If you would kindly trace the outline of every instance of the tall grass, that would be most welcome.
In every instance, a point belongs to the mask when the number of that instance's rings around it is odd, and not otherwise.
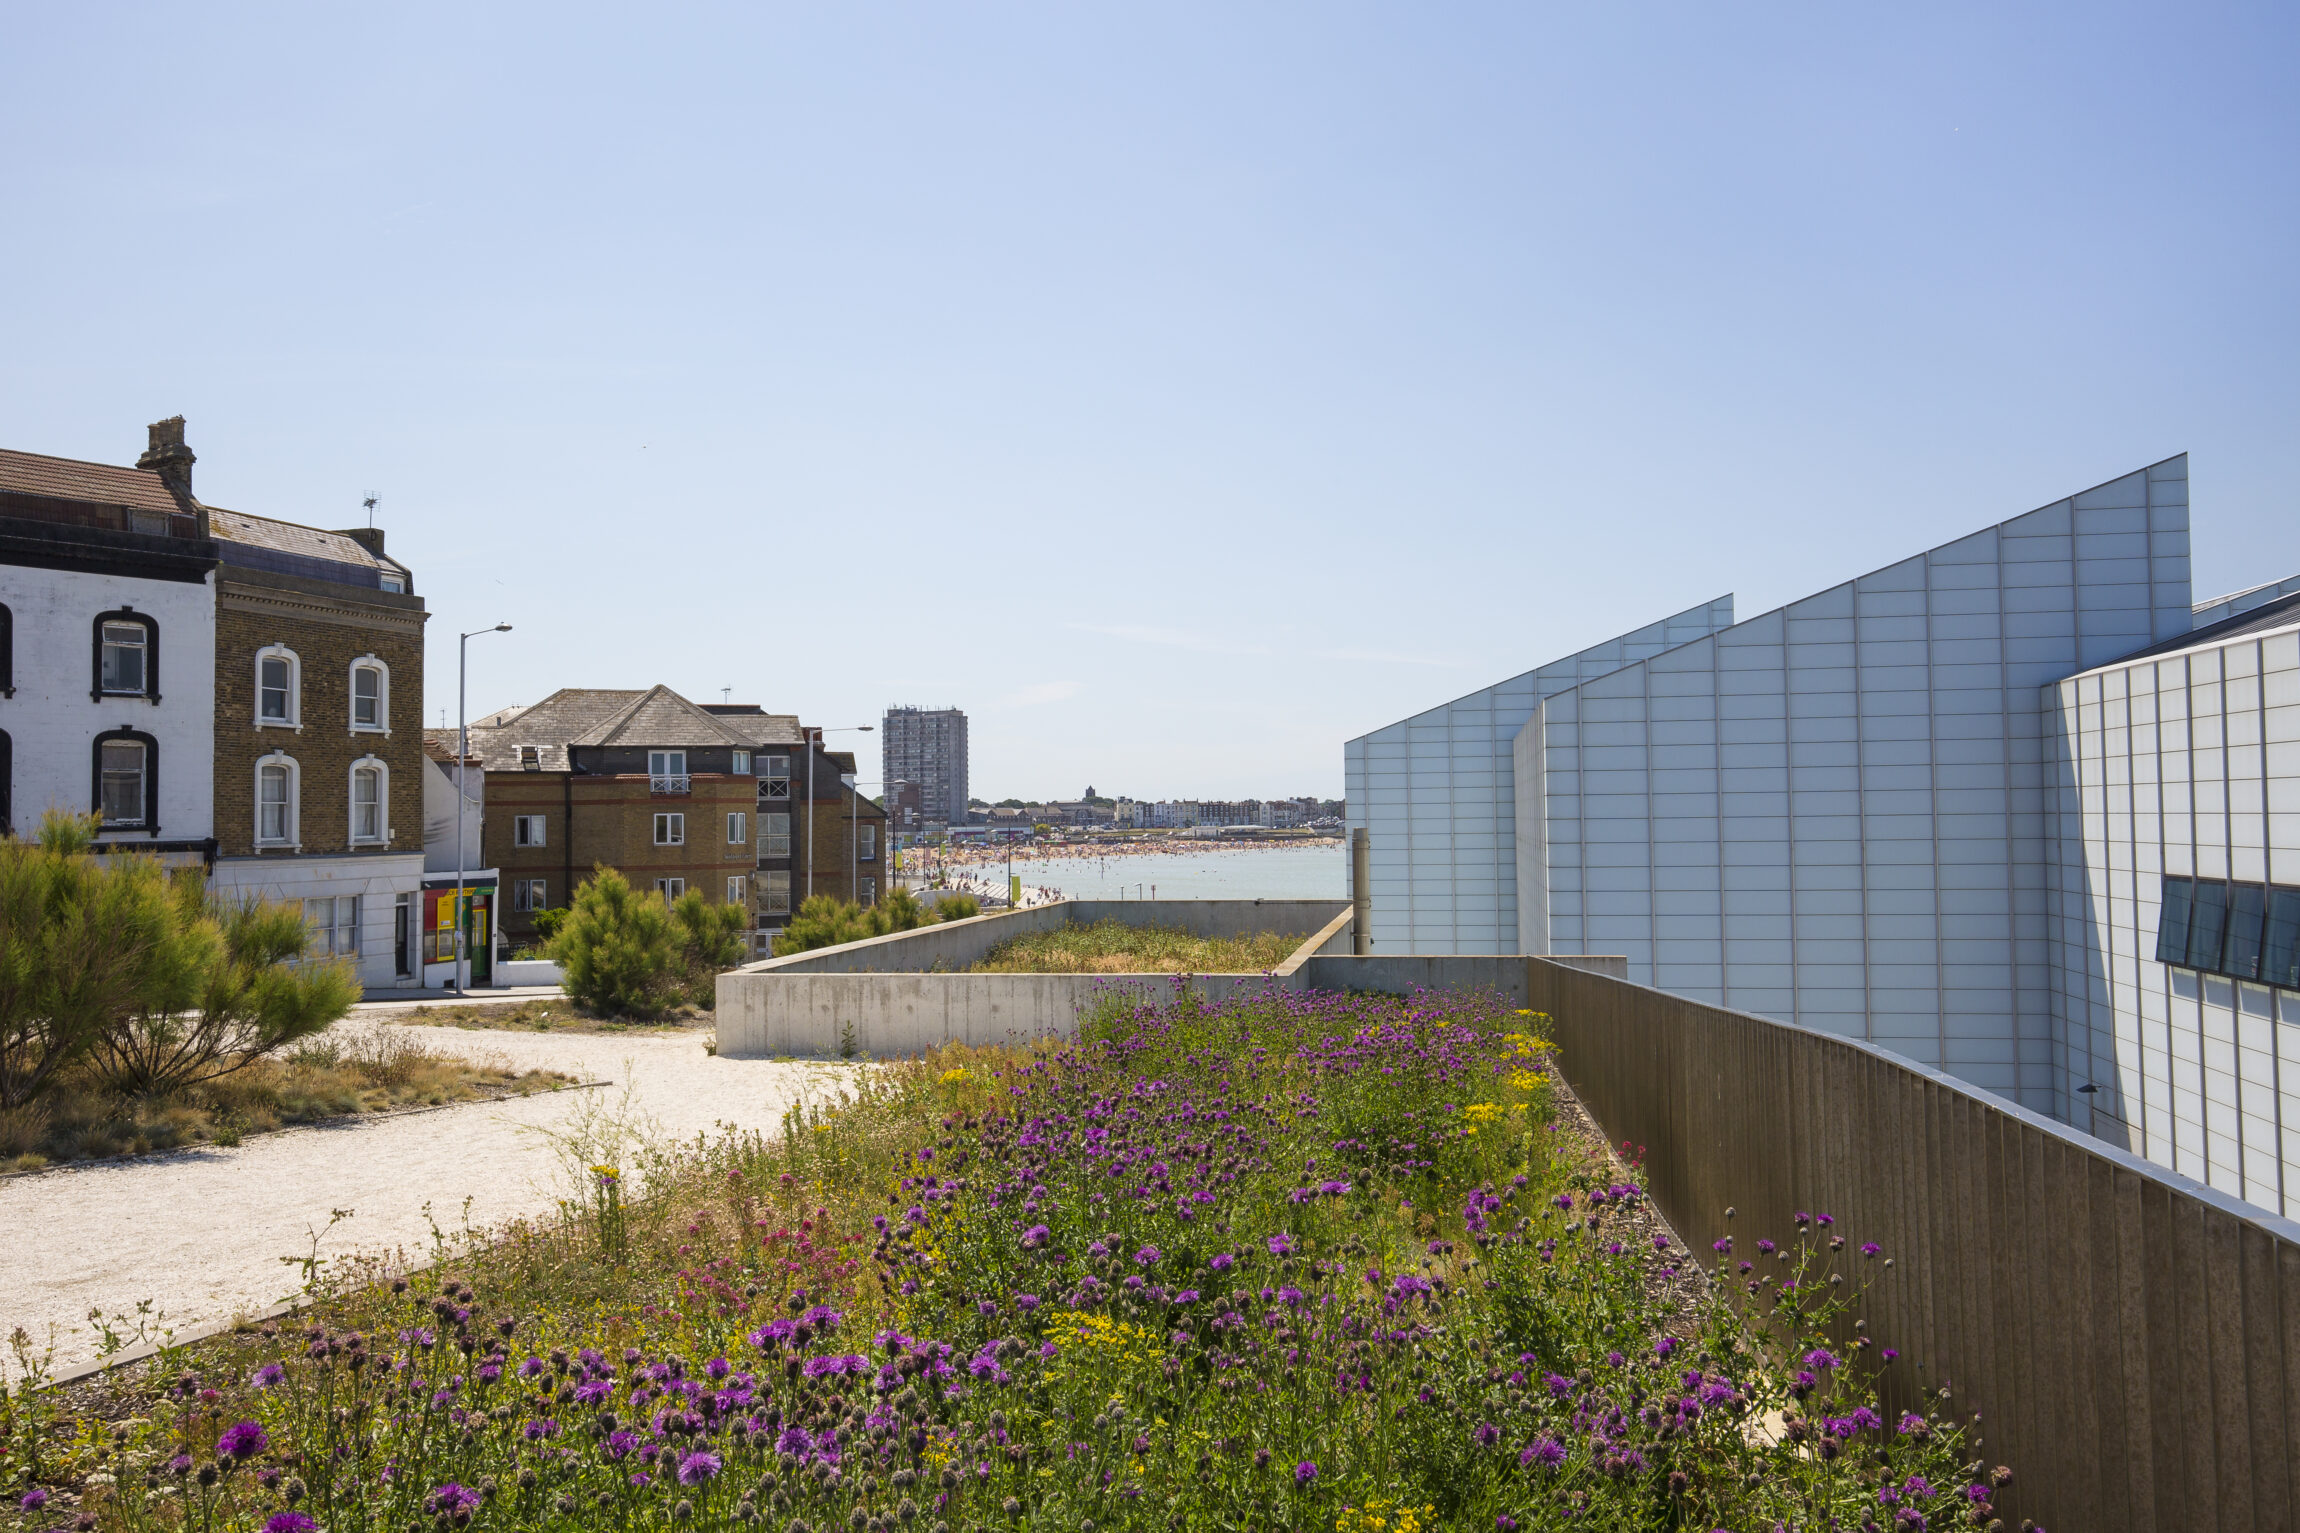
[[[1069,924],[1053,930],[1019,936],[997,945],[968,971],[980,973],[1255,973],[1276,969],[1306,938],[1302,933],[1261,932],[1233,938],[1197,937],[1177,928],[1128,925],[1110,918],[1090,924]]]

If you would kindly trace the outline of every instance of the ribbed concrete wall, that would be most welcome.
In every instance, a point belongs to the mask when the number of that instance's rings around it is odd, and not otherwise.
[[[1864,1309],[1873,1337],[1903,1354],[1882,1376],[1894,1410],[1948,1381],[1958,1412],[1982,1412],[1985,1462],[2013,1465],[2019,1478],[2000,1506],[2008,1527],[2027,1517],[2051,1528],[2239,1533],[2293,1528],[2300,1503],[2300,1226],[2141,1160],[1986,1092],[1867,1044],[1530,958],[1531,1004],[1551,1014],[1562,1071],[1612,1141],[1643,1145],[1651,1195],[1694,1253],[1709,1261],[1714,1239],[1787,1235],[1797,1210],[1832,1213],[1850,1246],[1875,1240],[1895,1259]]]

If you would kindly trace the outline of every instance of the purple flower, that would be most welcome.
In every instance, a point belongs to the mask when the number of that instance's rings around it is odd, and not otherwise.
[[[549,1418],[530,1419],[524,1424],[523,1431],[525,1438],[529,1441],[538,1441],[557,1435],[560,1429],[557,1420]]]
[[[1030,1227],[1023,1234],[1021,1242],[1024,1247],[1034,1249],[1043,1245],[1050,1236],[1050,1228],[1042,1223]]]
[[[1873,1258],[1882,1252],[1882,1246],[1875,1242],[1864,1242],[1859,1249],[1864,1258]]]
[[[263,1533],[315,1533],[318,1524],[309,1516],[297,1511],[285,1511],[272,1515],[263,1525]]]
[[[1554,1467],[1563,1463],[1567,1455],[1564,1447],[1556,1438],[1544,1435],[1529,1445],[1521,1452],[1519,1460],[1521,1467]]]
[[[533,1379],[541,1376],[546,1370],[546,1365],[541,1358],[531,1355],[520,1364],[517,1373],[522,1379]]]
[[[1218,1273],[1229,1271],[1235,1264],[1235,1257],[1228,1253],[1220,1253],[1210,1258],[1208,1265],[1211,1270]]]
[[[252,1382],[258,1389],[268,1389],[283,1382],[285,1378],[285,1368],[277,1362],[265,1364],[255,1372]]]
[[[717,1454],[706,1451],[697,1451],[685,1455],[679,1462],[677,1476],[680,1483],[690,1487],[702,1485],[719,1475],[723,1467],[723,1459]]]
[[[1294,1478],[1297,1486],[1308,1486],[1318,1477],[1319,1471],[1317,1464],[1310,1461],[1304,1461],[1297,1464],[1294,1471]]]
[[[1026,1313],[1035,1310],[1040,1302],[1038,1296],[1031,1294],[1017,1294],[1014,1299],[1016,1306]]]
[[[1296,1248],[1292,1236],[1282,1233],[1268,1238],[1266,1245],[1271,1255],[1283,1257],[1291,1253]]]
[[[48,1496],[45,1490],[35,1487],[25,1492],[20,1501],[20,1509],[27,1513],[38,1511],[46,1505]]]
[[[482,1498],[479,1492],[454,1481],[435,1487],[428,1497],[428,1504],[435,1513],[452,1517],[460,1513],[467,1516],[481,1505]]]
[[[1153,1245],[1145,1245],[1134,1254],[1134,1262],[1145,1267],[1157,1264],[1163,1255],[1159,1248]]]
[[[636,1434],[628,1430],[617,1430],[605,1439],[601,1450],[604,1457],[611,1462],[621,1460],[637,1450],[641,1442]]]
[[[1481,1447],[1490,1447],[1499,1441],[1500,1435],[1499,1429],[1489,1423],[1481,1423],[1473,1433],[1473,1440]]]
[[[1807,1367],[1819,1371],[1827,1370],[1839,1366],[1839,1358],[1825,1349],[1817,1348],[1805,1354],[1804,1361]]]
[[[1713,1242],[1713,1250],[1721,1254],[1729,1254],[1732,1249],[1732,1238],[1728,1235]]]
[[[227,1428],[218,1439],[217,1455],[235,1460],[245,1460],[264,1452],[268,1447],[268,1434],[260,1423],[250,1420],[243,1420]]]

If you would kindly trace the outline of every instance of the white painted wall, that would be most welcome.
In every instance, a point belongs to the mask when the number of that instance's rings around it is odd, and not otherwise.
[[[454,764],[435,761],[427,755],[424,759],[423,792],[424,834],[424,867],[427,872],[456,872],[459,866],[456,852],[457,793]],[[462,840],[464,859],[460,866],[467,872],[484,866],[481,854],[485,783],[485,770],[474,763],[465,773]]]
[[[160,840],[198,840],[211,836],[213,811],[215,608],[214,573],[198,584],[0,564],[0,599],[13,611],[15,696],[0,699],[0,727],[9,731],[13,750],[12,828],[20,835],[34,833],[47,807],[89,813],[93,740],[102,731],[124,727],[148,732],[159,741]],[[155,617],[160,627],[159,699],[91,699],[93,623],[98,614],[125,606]],[[131,845],[141,833],[118,838]]]
[[[2164,876],[2300,885],[2300,625],[2093,669],[2043,690],[2061,785],[2053,814],[2051,877],[2056,1020],[2052,1110],[2065,1120],[2157,1163],[2290,1217],[2300,1213],[2300,993],[2155,962]]]
[[[274,855],[222,858],[216,862],[210,881],[211,891],[228,896],[253,896],[275,901],[346,895],[361,896],[359,972],[363,985],[373,990],[415,984],[395,974],[394,907],[399,894],[415,894],[420,888],[424,859],[418,852],[345,856]],[[415,920],[421,919],[419,903]]]

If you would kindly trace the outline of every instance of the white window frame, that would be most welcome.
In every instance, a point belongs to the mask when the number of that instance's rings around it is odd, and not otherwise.
[[[764,857],[791,857],[791,815],[786,811],[760,814],[758,853]]]
[[[513,845],[520,848],[543,847],[548,845],[546,816],[542,814],[523,814],[513,816],[514,824]]]
[[[666,877],[656,879],[656,888],[659,895],[668,903],[674,902],[683,896],[686,891],[686,880],[682,877]]]
[[[154,752],[156,747],[144,740],[113,737],[97,741],[97,801],[94,807],[99,815],[103,814],[104,790],[108,774],[102,765],[104,749],[113,746],[132,746],[139,752],[142,762],[136,777],[136,808],[133,817],[104,817],[102,823],[105,828],[145,828],[148,820],[147,806],[150,802]]]
[[[390,738],[390,673],[388,664],[370,652],[351,662],[347,676],[347,699],[349,726],[353,733],[371,733]],[[375,671],[377,678],[377,721],[368,725],[359,722],[357,714],[359,674],[363,669]]]
[[[254,765],[254,845],[259,849],[300,850],[300,764],[285,752],[275,751],[258,758]],[[284,769],[284,793],[283,836],[267,838],[264,833],[264,807],[263,787],[266,770],[273,767]]]
[[[789,914],[791,907],[791,874],[786,871],[766,871],[761,874],[761,914]]]
[[[654,844],[660,846],[677,846],[685,844],[685,816],[683,812],[657,812],[654,817]]]
[[[744,905],[747,895],[747,881],[744,875],[729,875],[726,882],[726,903],[736,905]]]
[[[540,878],[523,878],[512,880],[512,910],[518,913],[530,913],[547,908],[547,880]]]
[[[388,845],[392,838],[390,819],[390,771],[388,763],[371,754],[352,762],[347,780],[349,841],[354,846]],[[364,769],[376,772],[378,793],[377,810],[377,834],[370,836],[359,835],[358,777]]]
[[[752,768],[752,753],[746,750],[736,750],[731,753],[731,772],[735,775],[750,775]]]
[[[121,648],[133,648],[140,656],[140,680],[135,687],[113,687],[103,681],[103,656],[99,657],[99,689],[103,697],[150,697],[156,690],[155,678],[156,648],[153,625],[143,614],[104,615],[100,620],[98,641],[101,650],[108,651],[113,647],[108,636],[111,629],[134,629],[136,641]]]
[[[307,928],[312,940],[306,951],[307,958],[323,960],[333,957],[357,958],[361,950],[361,900],[359,894],[325,896],[310,896],[301,901]],[[350,919],[347,925],[339,919],[347,901],[350,909]],[[326,913],[325,922],[315,919],[318,909],[324,906]]]
[[[654,777],[674,777],[690,775],[687,766],[687,751],[680,750],[649,750],[649,776]]]
[[[858,845],[857,855],[858,861],[876,861],[878,854],[878,826],[873,823],[864,823],[857,826]]]
[[[727,841],[729,845],[743,845],[748,843],[748,815],[742,811],[728,811],[727,816]]]
[[[858,881],[857,902],[860,906],[869,907],[875,905],[877,880],[873,878],[866,878]]]
[[[301,663],[299,654],[285,645],[273,644],[258,649],[254,661],[254,723],[257,728],[284,728],[300,733],[302,728],[300,712],[301,686]],[[286,719],[267,719],[264,714],[264,698],[263,671],[266,660],[284,660],[288,668],[288,682],[286,692]]]

